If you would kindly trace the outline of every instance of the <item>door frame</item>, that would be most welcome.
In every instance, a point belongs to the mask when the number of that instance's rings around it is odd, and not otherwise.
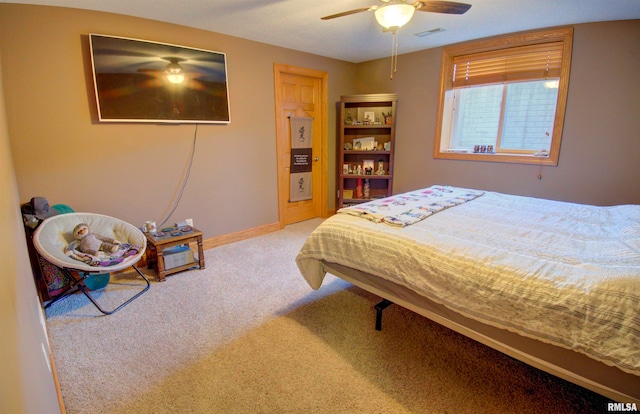
[[[280,229],[284,228],[284,215],[285,205],[288,201],[289,183],[289,177],[283,177],[285,169],[291,160],[283,155],[287,149],[282,147],[280,138],[286,133],[284,114],[280,110],[282,99],[280,86],[282,74],[288,74],[315,78],[320,80],[321,87],[319,111],[314,114],[320,124],[321,154],[318,163],[321,170],[321,178],[320,217],[328,217],[328,72],[298,67],[285,64],[274,63],[274,77],[276,120],[276,142],[278,197],[278,220]]]

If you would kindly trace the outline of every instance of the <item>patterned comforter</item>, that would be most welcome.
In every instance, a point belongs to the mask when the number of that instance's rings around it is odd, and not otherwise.
[[[357,205],[340,209],[338,213],[355,215],[376,222],[380,222],[404,227],[418,222],[442,210],[464,203],[482,195],[482,191],[464,189],[447,186],[433,186],[433,187],[388,197]]]
[[[295,260],[301,273],[312,288],[319,289],[325,274],[321,261],[336,263],[363,271],[397,283],[472,319],[559,346],[571,349],[635,375],[640,374],[640,205],[600,207],[486,192],[483,196],[440,211],[423,220],[404,227],[381,224],[347,214],[338,214],[328,219],[311,234]]]

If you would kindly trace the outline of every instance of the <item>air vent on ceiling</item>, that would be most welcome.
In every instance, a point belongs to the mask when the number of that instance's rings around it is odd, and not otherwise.
[[[441,28],[436,28],[434,29],[433,29],[421,32],[415,34],[415,36],[421,37],[425,37],[433,34],[445,31],[445,29]]]

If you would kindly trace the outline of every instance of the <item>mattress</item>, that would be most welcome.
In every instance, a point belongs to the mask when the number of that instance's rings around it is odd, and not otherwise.
[[[337,214],[323,222],[308,238],[296,259],[300,271],[311,287],[318,290],[325,275],[322,261],[349,267],[393,282],[470,319],[553,345],[576,351],[605,364],[635,375],[640,374],[640,205],[600,207],[509,195],[486,191],[482,196],[440,211],[406,227],[392,226],[345,214]]]

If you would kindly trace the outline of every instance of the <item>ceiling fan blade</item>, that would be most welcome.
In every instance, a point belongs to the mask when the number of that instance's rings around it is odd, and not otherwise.
[[[372,11],[376,10],[380,6],[373,6],[367,7],[348,11],[335,14],[327,16],[320,18],[323,20],[327,20],[345,16],[362,12],[368,11]]]
[[[446,1],[436,1],[438,0],[430,1],[427,0],[418,2],[423,4],[415,6],[418,11],[452,14],[463,14],[471,8],[470,4]]]

